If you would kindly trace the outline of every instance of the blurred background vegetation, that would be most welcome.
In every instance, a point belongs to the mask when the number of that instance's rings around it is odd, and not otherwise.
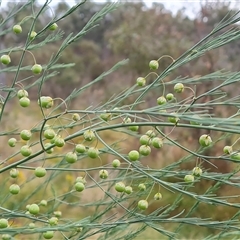
[[[103,72],[108,70],[117,62],[126,58],[130,59],[128,65],[113,73],[104,80],[85,91],[79,97],[71,102],[71,107],[77,109],[83,109],[107,100],[115,93],[134,85],[137,77],[146,75],[149,70],[148,64],[150,60],[157,59],[161,56],[166,54],[171,56],[175,59],[200,40],[212,30],[215,25],[231,10],[228,2],[202,2],[199,10],[193,19],[186,15],[184,10],[180,10],[175,14],[165,8],[163,4],[155,3],[151,7],[147,7],[144,2],[138,1],[136,2],[126,2],[116,11],[108,15],[93,31],[89,33],[80,41],[69,46],[61,57],[60,63],[76,63],[73,67],[61,71],[43,86],[42,94],[64,99],[71,93],[74,88],[82,86],[98,77]],[[195,78],[223,69],[231,71],[240,71],[239,61],[240,42],[232,42],[226,46],[216,49],[180,68],[167,77],[172,79],[178,76]],[[105,4],[88,1],[80,9],[58,23],[59,29],[63,30],[65,35],[80,31],[89,20]],[[31,126],[42,117],[33,104],[29,110],[16,108],[17,102],[12,99],[2,123],[6,131],[14,128],[7,119],[16,119],[14,129],[21,126],[20,130]],[[182,150],[170,146],[155,154],[143,161],[148,161],[148,165],[157,168],[161,167],[178,160],[186,155]],[[208,217],[209,210],[213,212],[212,219],[219,220],[228,219],[237,210],[226,207],[224,211],[217,207],[202,204],[194,214],[201,214],[201,218]],[[24,44],[27,36],[27,31],[17,37],[12,34],[0,35],[0,46],[1,50]],[[55,42],[33,52],[38,63],[43,64],[55,53],[61,44],[60,40],[58,46]],[[65,1],[59,1],[53,8],[42,14],[38,22],[39,26],[47,24],[52,19],[52,11],[57,16],[70,7]],[[192,130],[188,129],[181,133],[181,138],[185,144],[198,145],[198,137],[203,131],[198,129]],[[190,232],[186,228],[182,235],[187,239],[200,238],[204,235],[204,230],[196,229]],[[221,161],[213,171],[224,173],[230,171],[234,166],[226,161]],[[24,9],[9,22],[9,27],[31,14],[31,9]],[[13,72],[0,75],[0,80],[3,85],[7,85],[12,82]],[[214,182],[205,180],[197,184],[200,192],[205,192]],[[161,93],[156,92],[147,97],[145,104],[154,105]],[[209,150],[213,156],[221,155],[224,144],[216,144],[215,148]],[[193,203],[191,199],[185,199],[176,210],[190,208]],[[163,58],[160,62],[159,72],[164,69],[171,63],[171,58]],[[6,6],[1,8],[0,14],[2,19],[15,3],[9,2]],[[171,203],[173,195],[163,191],[163,205]],[[233,110],[229,107],[225,109],[216,109],[219,117],[228,115]],[[214,81],[206,82],[198,91],[203,92],[214,87]],[[148,230],[137,239],[145,238],[150,239],[160,239]],[[129,142],[125,142],[124,147],[133,149],[139,145],[133,139],[129,138]],[[37,99],[37,87],[33,87],[29,92],[31,100]],[[19,53],[12,52],[12,65],[18,65]],[[228,192],[228,195],[234,194],[234,189],[219,188],[219,194]],[[228,90],[230,97],[236,96],[237,83],[233,88]],[[33,64],[31,54],[25,60],[27,65]],[[3,150],[0,155],[7,157],[11,149]],[[117,141],[117,137],[106,132],[106,137]],[[186,163],[183,168],[192,170],[193,164]],[[45,36],[41,35],[36,38],[35,43],[40,42]],[[27,73],[21,72],[20,79],[28,77]],[[148,211],[152,211],[157,207],[153,203]],[[172,91],[172,86],[166,85],[167,92]],[[26,85],[32,83],[33,79],[25,80]],[[208,169],[213,167],[206,163],[203,168]],[[174,132],[178,138],[180,133],[177,128]],[[148,76],[148,84],[155,78]],[[22,25],[29,29],[28,22]],[[107,156],[103,163],[111,160]],[[1,138],[1,145],[7,139]],[[139,133],[146,131],[143,127]],[[227,145],[233,143],[228,139]],[[34,31],[38,32],[38,24]],[[181,97],[185,99],[184,93]]]

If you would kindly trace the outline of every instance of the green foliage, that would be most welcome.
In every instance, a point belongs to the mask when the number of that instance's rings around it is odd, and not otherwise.
[[[30,1],[18,5],[11,3],[2,11],[1,34],[3,41],[1,74],[6,74],[0,86],[1,99],[0,126],[1,153],[0,184],[0,235],[4,239],[137,239],[141,237],[161,239],[201,238],[210,239],[237,239],[239,235],[238,219],[239,215],[238,191],[239,171],[239,96],[232,90],[237,88],[240,75],[238,71],[219,70],[224,61],[216,67],[213,59],[227,46],[240,39],[239,22],[239,12],[227,12],[228,8],[223,4],[219,15],[214,11],[213,17],[219,21],[212,29],[210,16],[204,37],[195,42],[194,22],[180,12],[175,16],[165,10],[163,5],[157,4],[153,8],[143,11],[144,3],[120,5],[115,3],[95,4],[89,1],[83,1],[70,8],[64,3],[59,3],[54,12],[47,1],[42,6]],[[125,73],[133,72],[130,82],[118,76],[120,67],[125,67]],[[108,61],[103,61],[102,52],[110,56]],[[210,9],[202,7],[202,17]],[[203,71],[202,63],[206,63],[208,69]],[[107,31],[102,23],[111,25]],[[114,61],[127,57],[131,60]],[[187,33],[191,33],[188,38],[182,38]],[[108,47],[104,46],[106,40],[110,42]],[[172,23],[178,18],[178,26]],[[220,21],[223,11],[225,17]]]

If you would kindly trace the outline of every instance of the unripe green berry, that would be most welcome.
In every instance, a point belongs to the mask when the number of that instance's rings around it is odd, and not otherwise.
[[[157,100],[157,104],[160,105],[162,105],[166,103],[167,101],[165,97],[164,96],[160,96]]]
[[[133,150],[128,153],[128,157],[130,161],[137,161],[138,160],[140,156],[138,151],[134,150]]]
[[[122,182],[117,182],[115,185],[115,190],[118,192],[124,192],[125,190],[125,184]]]
[[[77,158],[77,154],[73,152],[68,152],[65,156],[65,160],[69,163],[71,164],[76,162],[78,157]]]
[[[14,168],[10,170],[10,176],[13,178],[17,178],[19,175],[19,171],[15,168]]]
[[[99,177],[102,179],[107,179],[108,177],[108,171],[106,170],[100,170],[99,173]]]
[[[101,113],[100,116],[101,119],[107,122],[107,121],[111,120],[111,113]]]
[[[7,65],[11,62],[11,59],[9,55],[3,55],[2,54],[1,59],[2,64]]]
[[[62,216],[62,212],[60,211],[54,211],[53,215],[54,214],[57,218],[60,218]]]
[[[204,134],[200,136],[199,141],[200,145],[204,147],[207,147],[211,145],[212,141],[211,137],[209,135],[205,134]]]
[[[27,141],[30,140],[32,135],[31,131],[27,130],[23,130],[20,132],[20,136],[23,140]]]
[[[152,130],[148,130],[146,133],[146,135],[150,137],[151,138],[152,138],[156,137],[156,133]]]
[[[39,213],[40,209],[38,205],[36,204],[32,204],[29,206],[29,210],[27,210],[31,213],[29,214],[37,215]]]
[[[185,182],[190,183],[194,181],[194,176],[192,175],[185,175],[184,180]]]
[[[162,199],[162,194],[159,192],[154,195],[154,200],[158,200]]]
[[[154,137],[151,142],[153,147],[157,148],[161,148],[163,145],[163,141],[158,137]]]
[[[149,62],[149,66],[151,70],[157,70],[159,66],[159,64],[157,60],[152,60]]]
[[[9,187],[9,191],[10,193],[15,195],[19,193],[20,192],[20,188],[19,185],[15,184],[13,184]]]
[[[14,25],[13,28],[13,32],[17,34],[20,34],[22,31],[22,27],[19,25]]]
[[[1,218],[0,221],[0,229],[3,228],[7,228],[8,226],[8,220],[7,219]]]
[[[174,85],[174,91],[177,93],[182,93],[184,90],[184,85],[182,83],[178,83]]]
[[[46,207],[47,205],[47,201],[45,200],[41,200],[39,204],[41,206],[42,206]]]
[[[74,113],[72,116],[72,120],[76,122],[80,120],[80,115],[78,113]]]
[[[40,178],[45,176],[47,172],[45,168],[41,167],[37,167],[34,172],[35,176]]]
[[[174,95],[172,93],[168,93],[166,96],[167,101],[170,101],[174,99]]]
[[[11,240],[12,239],[11,235],[7,234],[3,234],[1,239],[4,240]]]
[[[85,185],[81,182],[76,182],[74,186],[74,187],[76,191],[81,192],[85,189]]]
[[[33,65],[31,69],[34,74],[40,74],[42,71],[42,66],[40,64],[37,64]]]
[[[139,149],[139,153],[144,156],[148,156],[151,152],[151,150],[150,146],[146,145],[141,145]]]
[[[35,228],[35,224],[33,223],[29,223],[29,225],[28,225],[30,229],[34,229]]]
[[[98,149],[94,147],[90,147],[87,152],[87,153],[90,158],[94,158],[93,159],[98,157],[99,153]]]
[[[51,217],[48,221],[48,223],[52,226],[54,226],[58,224],[58,218],[56,217]]]
[[[32,150],[30,146],[26,145],[25,145],[21,147],[20,152],[22,155],[22,156],[26,157],[31,155],[32,154]]]
[[[127,124],[132,122],[131,118],[127,117],[123,119],[123,123]]]
[[[54,235],[54,232],[52,231],[48,231],[43,233],[43,237],[46,239],[52,239]]]
[[[52,146],[49,150],[48,148],[53,145],[50,143],[46,143],[44,146],[45,150],[47,154],[51,154],[55,151],[54,150]]]
[[[240,153],[238,152],[232,152],[230,158],[233,160],[235,160],[239,161],[240,159]]]
[[[49,128],[47,128],[44,132],[44,137],[47,139],[53,139],[56,135],[55,131],[53,129]]]
[[[23,98],[19,99],[20,106],[24,107],[28,107],[30,104],[30,99],[27,97],[21,97]]]
[[[138,131],[139,127],[140,126],[135,125],[133,126],[129,126],[129,129],[132,131],[136,131],[134,132]]]
[[[86,152],[86,147],[82,144],[77,144],[75,147],[75,151],[78,153],[82,154]]]
[[[199,167],[194,167],[192,171],[192,174],[195,176],[201,176],[202,174],[202,169]]]
[[[146,210],[148,207],[148,202],[145,200],[140,200],[138,203],[138,208],[141,210]]]
[[[65,140],[60,136],[56,136],[54,139],[54,144],[58,147],[63,147],[65,144]]]
[[[177,113],[170,113],[170,115],[174,115],[173,116],[169,116],[168,119],[168,121],[175,124],[179,122],[180,119],[179,118],[174,116],[175,114]]]
[[[223,152],[226,154],[231,154],[233,151],[232,146],[226,146],[223,148]]]
[[[200,123],[195,120],[191,120],[190,123],[192,125],[202,125]],[[191,116],[194,118],[201,119],[200,116],[199,116],[195,114],[196,115]]]
[[[10,138],[8,141],[8,145],[11,147],[15,147],[17,140],[14,138]]]
[[[33,40],[36,36],[38,34],[34,31],[33,30],[30,34],[29,38],[31,39],[29,40]]]
[[[137,85],[141,87],[146,85],[146,79],[142,77],[138,77],[136,81]]]
[[[28,92],[26,90],[22,89],[20,89],[17,93],[17,97],[20,99],[24,97],[28,97]]]
[[[83,134],[84,139],[87,141],[91,141],[95,140],[96,136],[95,138],[95,135],[93,131],[89,129],[90,130],[86,130]]]
[[[52,23],[54,24],[50,25],[49,30],[53,31],[57,29],[58,27],[57,23]]]
[[[131,194],[133,191],[132,187],[130,186],[126,186],[124,192],[127,194]]]
[[[138,186],[138,189],[141,191],[145,191],[146,189],[146,185],[142,183],[141,182]]]
[[[43,108],[49,109],[50,108],[54,105],[54,102],[52,98],[48,96],[41,96],[39,100],[38,101],[38,105],[42,107]]]
[[[114,159],[112,162],[112,166],[115,168],[119,167],[121,164],[121,163],[118,159]]]
[[[150,145],[152,141],[150,137],[147,135],[142,135],[140,138],[140,144],[143,145]]]

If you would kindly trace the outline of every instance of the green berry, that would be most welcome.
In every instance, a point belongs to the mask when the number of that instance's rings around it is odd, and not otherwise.
[[[165,97],[163,96],[162,96],[157,99],[157,103],[158,105],[162,105],[166,103],[167,101]]]
[[[168,93],[166,96],[166,100],[169,101],[173,100],[174,99],[174,95],[172,93]]]
[[[150,137],[147,135],[142,135],[140,138],[140,144],[143,145],[150,145],[152,141]]]
[[[153,147],[157,148],[161,148],[163,145],[163,141],[158,137],[154,137],[151,142]]]
[[[28,97],[28,92],[26,90],[22,89],[20,89],[17,93],[17,97],[20,99],[24,97]]]
[[[47,154],[52,154],[54,150],[52,147],[51,148],[49,148],[51,146],[53,145],[51,143],[47,143],[44,145],[44,147],[46,150],[45,150]],[[49,148],[49,149],[48,148]]]
[[[89,157],[95,159],[93,158],[97,158],[99,154],[99,150],[98,149],[94,147],[90,147],[87,152],[87,153]]]
[[[226,146],[223,148],[223,152],[226,154],[231,154],[233,151],[232,146]]]
[[[75,147],[75,151],[78,153],[82,154],[86,152],[86,147],[82,144],[77,144]]]
[[[115,168],[119,167],[121,164],[121,163],[118,159],[114,159],[112,162],[112,166]]]
[[[23,140],[27,141],[30,140],[32,135],[31,131],[27,130],[23,130],[20,132],[20,136]]]
[[[44,132],[44,137],[47,139],[53,139],[54,138],[56,134],[54,130],[50,128],[47,128]]]
[[[107,121],[111,120],[111,113],[101,113],[100,116],[101,119],[107,122]]]
[[[54,144],[58,147],[63,147],[65,144],[65,140],[60,136],[56,136],[54,139]]]
[[[30,204],[26,205],[26,209],[28,212],[30,205]]]
[[[21,147],[20,152],[24,157],[30,156],[32,154],[32,150],[30,146],[26,145],[25,145]]]
[[[54,226],[58,224],[58,218],[56,217],[51,217],[48,221],[48,223],[52,226]]]
[[[35,228],[35,224],[33,223],[29,223],[29,225],[28,225],[30,229],[34,229]]]
[[[158,200],[162,199],[162,194],[159,192],[154,195],[154,200]]]
[[[130,186],[126,186],[124,192],[127,194],[131,194],[133,191],[132,187]]]
[[[78,157],[77,158],[77,154],[73,152],[68,152],[65,156],[65,160],[69,163],[71,164],[76,162]]]
[[[74,113],[72,116],[72,120],[76,122],[80,120],[80,115],[78,113]]]
[[[129,126],[129,129],[132,131],[136,131],[134,132],[138,131],[139,127],[140,126],[135,125],[133,126]]]
[[[54,103],[53,99],[51,97],[47,96],[41,96],[39,100],[38,101],[38,105],[42,107],[43,108],[49,109],[49,108],[53,107]]]
[[[17,34],[20,34],[22,31],[22,27],[19,25],[14,25],[13,28],[13,32]]]
[[[156,137],[156,133],[152,130],[148,130],[146,133],[146,135],[150,137],[151,138],[152,138]]]
[[[47,201],[45,200],[41,200],[39,204],[41,206],[42,206],[46,207],[47,205]]]
[[[29,40],[33,40],[36,36],[38,34],[34,31],[32,31],[29,37],[31,39]]]
[[[52,239],[54,235],[54,232],[52,231],[48,231],[43,233],[43,237],[46,239]]]
[[[37,167],[34,172],[35,176],[40,178],[45,176],[47,172],[45,168],[41,167]]]
[[[2,64],[7,65],[11,62],[11,59],[9,55],[2,55],[0,59],[1,59]]]
[[[131,118],[127,117],[123,119],[123,123],[127,124],[132,122]]]
[[[36,64],[32,66],[31,71],[35,74],[40,74],[42,71],[42,66],[40,64]]]
[[[159,64],[157,60],[152,60],[149,62],[149,66],[151,70],[157,70],[159,66]]]
[[[17,178],[19,175],[19,171],[15,168],[14,168],[10,170],[10,176],[13,178]]]
[[[0,228],[7,228],[8,226],[8,220],[3,218],[1,218],[0,221]]]
[[[141,210],[146,210],[148,207],[148,202],[145,200],[140,200],[138,203],[138,208]]]
[[[200,136],[199,141],[200,145],[204,147],[207,147],[211,145],[212,141],[211,137],[209,135],[205,134],[204,134]]]
[[[20,192],[20,188],[19,185],[15,184],[13,184],[9,187],[9,191],[10,193],[15,195],[19,193]]]
[[[202,125],[200,123],[195,120],[191,120],[190,123],[192,125]],[[201,119],[200,116],[196,115],[193,115],[192,117],[197,119]]]
[[[32,204],[29,206],[29,210],[27,210],[31,213],[29,214],[37,215],[39,213],[40,209],[38,205],[36,204]]]
[[[28,107],[30,104],[30,99],[27,97],[21,97],[23,98],[19,99],[20,106],[24,107]]]
[[[10,138],[8,141],[8,145],[11,147],[15,147],[17,140],[14,138]]]
[[[100,170],[99,173],[99,177],[102,179],[107,179],[108,177],[108,171],[106,170]]]
[[[232,155],[230,156],[232,160],[236,160],[239,161],[240,159],[240,153],[238,152],[234,152],[230,154]]]
[[[74,187],[76,191],[81,192],[85,189],[85,185],[81,182],[76,182],[74,186]]]
[[[174,85],[174,91],[177,93],[182,93],[184,90],[184,85],[182,83],[178,83]]]
[[[168,121],[175,124],[179,122],[180,119],[179,118],[174,116],[175,114],[177,113],[170,113],[170,115],[174,115],[173,116],[169,116],[168,119]]]
[[[117,182],[115,185],[115,190],[118,192],[124,192],[125,190],[125,184],[122,182]]]
[[[141,191],[145,191],[146,189],[146,185],[142,183],[141,182],[138,186],[138,189]]]
[[[1,239],[4,240],[11,240],[12,239],[11,235],[7,234],[3,234]]]
[[[142,77],[138,77],[136,81],[137,85],[141,87],[146,85],[146,79]]]
[[[49,30],[53,31],[57,29],[58,27],[57,23],[52,23],[54,24],[50,25]]]
[[[141,145],[139,149],[139,153],[144,156],[148,156],[151,152],[151,150],[150,146],[146,145]]]
[[[184,180],[185,182],[190,183],[194,181],[194,176],[192,175],[185,175]]]
[[[134,150],[133,150],[128,153],[128,157],[130,161],[137,161],[138,160],[140,156],[138,151]]]
[[[62,212],[60,211],[54,211],[54,215],[58,218],[60,218],[62,216]]]
[[[83,134],[84,139],[87,141],[91,141],[95,140],[95,135],[93,131],[89,129],[90,130],[86,130]]]
[[[201,176],[202,174],[202,169],[199,167],[194,167],[192,171],[192,174],[195,176]]]

